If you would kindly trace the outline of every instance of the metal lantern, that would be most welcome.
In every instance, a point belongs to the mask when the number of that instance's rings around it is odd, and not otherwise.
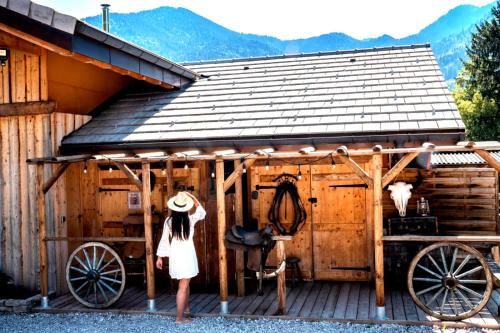
[[[428,200],[424,199],[424,197],[420,197],[422,198],[417,202],[417,214],[423,216],[427,216],[430,212],[430,210]]]

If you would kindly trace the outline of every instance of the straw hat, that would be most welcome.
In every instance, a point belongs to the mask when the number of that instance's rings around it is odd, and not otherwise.
[[[176,196],[173,197],[168,200],[167,205],[171,210],[179,212],[186,212],[190,210],[193,206],[194,202],[191,197],[190,197],[183,192],[179,192]]]

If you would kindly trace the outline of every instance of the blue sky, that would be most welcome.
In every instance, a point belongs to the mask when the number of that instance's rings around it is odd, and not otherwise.
[[[57,10],[80,18],[100,13],[100,3],[106,2],[111,4],[111,12],[132,12],[164,6],[184,7],[228,28],[239,32],[273,36],[284,39],[305,38],[331,32],[343,32],[357,38],[368,38],[388,34],[398,38],[416,33],[452,8],[462,4],[471,4],[479,6],[492,2],[492,0],[305,0],[254,0],[250,1],[236,0],[100,0],[33,0],[37,3],[51,7]]]

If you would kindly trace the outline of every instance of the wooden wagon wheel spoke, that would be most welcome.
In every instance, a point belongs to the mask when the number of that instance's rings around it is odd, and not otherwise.
[[[458,280],[460,284],[487,284],[487,281],[485,280],[459,280],[461,279]]]
[[[485,259],[478,251],[471,247],[460,243],[435,243],[424,248],[415,256],[409,267],[407,280],[409,292],[416,305],[428,314],[442,320],[459,320],[471,317],[479,312],[487,303],[491,295],[493,284],[492,277]]]
[[[452,290],[451,294],[453,305],[453,307],[452,308],[455,315],[458,315],[459,313],[457,306],[457,302],[458,300],[456,298],[454,290]],[[452,271],[451,269],[450,271]]]
[[[98,262],[96,268],[96,270],[100,271],[101,266],[107,252],[105,249],[104,249]]]
[[[432,256],[428,253],[427,252],[427,256],[428,258],[438,270],[441,275],[445,275],[445,274],[438,265]]]
[[[103,289],[100,283],[97,283],[97,287],[98,287],[101,293],[105,299],[106,302],[110,301],[109,300],[108,296],[107,296],[105,291]]]
[[[471,255],[467,255],[466,257],[459,266],[452,274],[456,276],[467,263],[471,258]]]
[[[87,281],[84,283],[77,289],[75,291],[77,294],[82,288],[83,290],[83,286],[84,287],[90,282],[88,281]]]
[[[82,245],[73,251],[68,260],[66,267],[66,279],[70,292],[79,302],[88,307],[97,308],[105,308],[110,306],[116,302],[122,295],[125,287],[125,269],[123,263],[118,255],[112,248],[105,244],[97,242],[90,242]]]
[[[438,248],[440,249],[441,258],[443,265],[445,273],[446,274],[448,273],[446,259],[444,253],[443,247]]]
[[[440,284],[436,284],[438,285],[435,285],[420,291],[415,294],[418,296],[424,294],[428,292],[436,289],[442,287],[442,285]]]
[[[440,313],[443,314],[443,310],[445,305],[449,290],[450,289],[445,289],[445,292],[442,302],[441,301]]]
[[[458,248],[455,248],[450,266],[450,268],[449,272],[454,272],[454,267],[455,265],[458,252]]]
[[[430,274],[431,274],[439,278],[440,279],[443,277],[441,276],[427,268],[419,264],[417,264],[417,268],[418,267],[427,272]]]
[[[70,266],[70,270],[71,269],[75,271],[79,272],[85,275],[87,274],[87,271],[85,271],[81,269],[74,266]]]
[[[468,298],[463,295],[463,293],[462,293],[457,289],[455,290],[454,290],[460,297],[470,309],[473,309],[474,307],[474,305],[470,302]]]
[[[82,249],[82,250],[84,254],[85,258],[87,264],[89,269],[95,268],[91,265],[90,260],[88,254],[85,248]]]
[[[122,283],[122,281],[115,279],[110,278],[102,276],[100,277],[102,278],[100,279],[109,281],[114,282],[120,284]]]
[[[439,289],[428,301],[427,300],[426,306],[429,306],[444,290],[444,288]]]
[[[103,272],[101,272],[101,275],[105,275],[121,272],[121,270],[120,269],[116,269],[114,270]]]
[[[85,265],[81,258],[76,255],[74,256],[76,257],[74,257],[81,266],[87,271],[91,268],[86,266],[88,265]]]
[[[457,287],[463,290],[468,292],[468,293],[473,295],[479,298],[481,298],[484,296],[480,294],[471,289],[460,284],[458,284]]]
[[[85,280],[88,278],[85,276],[81,276],[83,277],[71,278],[70,281],[72,282],[81,280]]]
[[[117,258],[113,258],[112,260],[107,263],[101,268],[100,267],[99,272],[101,272],[112,263],[117,260],[115,259]]]
[[[97,247],[95,246],[93,246],[93,251],[92,266],[95,270],[97,268],[96,264],[97,256]]]
[[[114,294],[116,295],[117,293],[117,291],[113,289],[113,288],[103,281],[102,280],[97,283],[101,284]]]
[[[478,271],[483,269],[483,267],[481,266],[477,266],[479,267],[476,267],[470,270],[459,275],[456,275],[455,278],[460,279],[461,277],[469,275],[474,273]]]
[[[440,279],[436,279],[420,277],[414,277],[413,279],[414,281],[429,282],[440,283],[443,281]]]

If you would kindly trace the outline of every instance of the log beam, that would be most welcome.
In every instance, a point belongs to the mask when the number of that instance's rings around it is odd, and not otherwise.
[[[286,311],[286,277],[285,279],[286,270],[281,272],[277,276],[277,289],[278,303],[276,315],[284,315]],[[277,254],[277,264],[279,265],[286,260],[285,247],[285,240],[280,240],[276,242]]]
[[[385,188],[391,181],[395,179],[404,168],[413,160],[419,155],[419,152],[412,152],[407,154],[402,158],[383,176],[382,181],[382,188]]]
[[[30,116],[37,115],[48,114],[52,113],[56,111],[57,105],[55,101],[36,101],[34,102],[23,102],[4,104],[0,104],[0,117],[21,116]]]
[[[500,172],[500,161],[496,160],[488,151],[480,149],[475,150],[475,152],[486,161],[488,165],[492,167],[499,172]]]
[[[348,156],[344,155],[340,155],[336,156],[341,160],[341,162],[347,165],[362,181],[370,187],[374,186],[373,185],[373,180],[364,169],[360,167],[357,163]]]
[[[43,191],[44,181],[44,165],[39,163],[36,167],[37,191],[37,206],[38,220],[39,252],[40,270],[39,268],[40,281],[40,285],[41,295],[48,303],[48,259],[47,244],[45,240],[46,236],[46,218],[45,199],[45,195]]]
[[[229,314],[228,303],[228,292],[227,269],[226,246],[225,248],[224,240],[226,229],[225,202],[224,179],[224,161],[220,159],[217,159],[215,164],[216,174],[216,189],[217,209],[218,231],[218,240],[219,262],[219,276],[220,290],[221,314]]]
[[[242,250],[236,250],[235,263],[236,274],[237,290],[237,294],[239,298],[245,296],[244,269],[244,254]],[[238,225],[243,226],[243,193],[242,180],[241,175],[235,180],[235,201],[234,205],[235,213],[235,224]],[[236,171],[241,164],[241,160],[234,160],[234,168]]]
[[[62,175],[69,166],[71,164],[67,163],[63,163],[63,164],[59,166],[55,172],[50,178],[43,186],[43,193],[46,194],[55,183]]]
[[[143,190],[143,182],[139,179],[137,175],[134,174],[126,164],[120,162],[114,161],[113,162],[127,177],[132,183],[136,185],[140,192],[141,191]]]
[[[167,163],[166,171],[167,181],[166,179],[167,197],[169,198],[173,197],[174,193],[174,183],[173,164],[173,160],[167,160],[166,165]]]
[[[383,232],[383,215],[382,170],[382,155],[380,154],[374,154],[372,158],[373,188],[373,210],[374,216],[373,220],[374,226],[374,237],[375,247],[374,251],[375,257],[375,285],[377,314],[377,319],[382,319],[385,315],[384,275]]]
[[[147,286],[148,306],[148,310],[153,311],[155,310],[155,292],[154,257],[152,223],[151,196],[150,173],[150,164],[147,162],[142,162],[142,175],[143,173],[142,190],[143,205],[144,215],[144,224],[146,247],[146,270]]]
[[[235,169],[231,175],[225,180],[223,186],[224,192],[226,192],[235,182],[239,177],[241,177],[244,168],[248,169],[249,168],[253,165],[256,160],[256,158],[251,158],[247,159],[237,167]]]

